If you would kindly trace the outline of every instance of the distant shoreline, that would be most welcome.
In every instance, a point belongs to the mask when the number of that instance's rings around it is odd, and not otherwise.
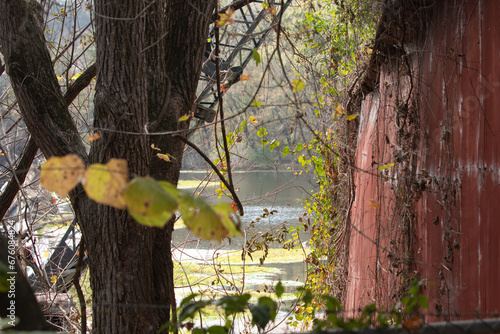
[[[232,170],[232,173],[241,174],[245,173],[264,172],[268,173],[271,172],[284,173],[288,173],[303,172],[303,174],[306,174],[306,171],[302,169],[284,170],[264,169],[256,169],[254,170]],[[180,174],[201,173],[207,173],[211,171],[203,170],[181,170]]]

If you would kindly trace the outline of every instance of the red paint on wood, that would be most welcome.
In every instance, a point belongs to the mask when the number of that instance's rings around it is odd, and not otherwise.
[[[394,61],[380,67],[379,87],[363,100],[355,163],[357,168],[355,175],[356,196],[352,208],[352,227],[350,241],[348,289],[345,309],[352,310],[375,301],[380,305],[390,304],[402,294],[401,288],[410,278],[417,277],[431,284],[425,290],[430,302],[429,313],[444,313],[459,314],[463,318],[474,317],[476,311],[483,315],[500,311],[500,182],[500,21],[497,17],[500,10],[500,1],[460,1],[445,0],[435,2],[425,37],[409,56],[412,65],[413,97],[418,100],[418,115],[419,125],[413,158],[406,157],[408,164],[398,162],[398,147],[402,139],[397,119],[398,105],[407,98],[411,87],[410,75],[401,71],[402,62]],[[413,184],[405,184],[405,180],[425,180],[426,172],[430,180],[420,196],[416,196],[408,211],[402,202],[400,189],[412,190],[417,195],[418,187]],[[395,163],[395,167],[380,172],[377,167],[391,162]],[[374,209],[367,204],[371,198],[380,202],[380,209]]]

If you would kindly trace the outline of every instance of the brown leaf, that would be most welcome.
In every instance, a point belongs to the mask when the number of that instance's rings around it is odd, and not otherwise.
[[[157,157],[164,160],[168,162],[171,162],[171,160],[169,156],[167,154],[157,153]]]

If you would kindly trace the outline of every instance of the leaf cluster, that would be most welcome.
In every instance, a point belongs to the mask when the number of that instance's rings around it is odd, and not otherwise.
[[[419,293],[423,283],[415,279],[410,286],[407,295],[393,307],[387,310],[378,310],[376,304],[370,304],[361,309],[358,317],[346,318],[343,314],[341,303],[335,298],[329,295],[315,296],[309,288],[303,287],[296,290],[299,297],[299,305],[292,316],[288,319],[291,326],[297,326],[298,321],[305,320],[313,323],[312,332],[320,332],[331,329],[341,329],[350,331],[357,330],[365,330],[369,328],[385,328],[390,327],[396,329],[404,328],[408,330],[417,330],[424,322],[409,317],[415,312],[427,309],[427,298]],[[251,303],[251,295],[247,294],[230,295],[214,300],[204,300],[197,294],[192,294],[183,299],[180,306],[180,311],[177,324],[170,322],[163,326],[162,331],[174,332],[180,329],[189,329],[192,333],[207,334],[226,334],[233,330],[234,321],[238,315],[250,314],[252,325],[257,327],[259,332],[263,332],[267,326],[275,320],[278,312],[278,302],[269,296],[259,297],[256,303]],[[214,307],[222,309],[226,320],[224,326],[195,327],[194,318],[203,312],[207,307]],[[282,283],[278,282],[274,289],[275,298],[280,299],[285,291]]]
[[[139,223],[146,226],[162,228],[177,212],[181,215],[186,226],[195,234],[203,239],[220,241],[225,237],[241,235],[239,217],[228,203],[222,203],[212,206],[208,205],[204,200],[179,190],[173,185],[164,181],[157,181],[149,177],[137,177],[128,183],[128,169],[126,160],[118,159],[111,159],[106,165],[100,164],[94,164],[85,169],[82,159],[75,155],[68,155],[63,157],[52,157],[45,162],[41,170],[41,183],[44,188],[50,191],[56,192],[59,196],[64,197],[80,183],[89,197],[98,203],[111,206],[117,209],[127,209],[130,215]]]
[[[206,300],[200,299],[198,294],[192,294],[183,299],[180,305],[180,312],[178,318],[178,325],[170,322],[163,326],[162,331],[168,330],[171,332],[185,328],[197,334],[225,334],[231,332],[234,321],[238,315],[251,314],[252,325],[257,327],[259,332],[263,332],[268,324],[274,321],[278,312],[278,303],[270,297],[266,296],[259,297],[256,303],[250,303],[251,295],[247,293],[236,295],[230,295],[214,300]],[[225,325],[221,326],[217,325],[206,328],[196,327],[193,321],[196,316],[201,313],[210,306],[214,306],[223,310],[225,317]],[[284,294],[284,287],[280,281],[275,288],[275,294],[278,299]]]

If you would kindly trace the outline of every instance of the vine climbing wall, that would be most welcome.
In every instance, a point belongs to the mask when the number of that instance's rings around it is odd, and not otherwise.
[[[375,302],[380,306],[390,305],[402,297],[408,284],[415,278],[426,282],[423,291],[429,298],[428,319],[485,317],[500,311],[500,172],[500,22],[496,13],[500,12],[500,1],[463,0],[409,1],[389,1],[392,7],[385,10],[379,27],[372,59],[358,93],[360,103],[351,105],[350,113],[358,113],[357,140],[354,144],[355,153],[352,159],[352,172],[355,196],[350,209],[350,229],[345,306],[348,311]]]

